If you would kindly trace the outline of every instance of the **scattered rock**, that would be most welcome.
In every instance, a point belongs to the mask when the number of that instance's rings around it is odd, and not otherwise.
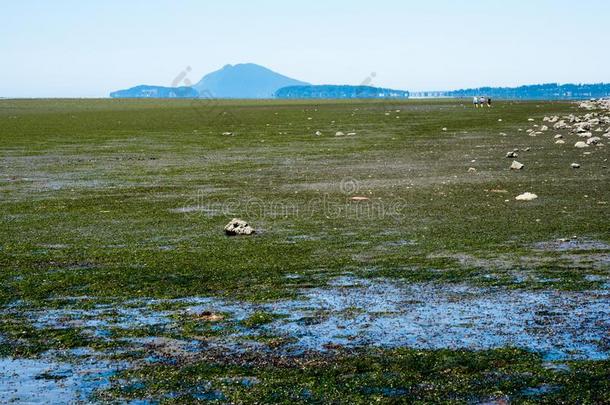
[[[476,168],[472,167],[471,166],[468,170],[469,173],[475,173],[477,172]]]
[[[563,135],[562,134],[558,134],[554,136],[554,139],[562,139],[563,137]]]
[[[582,166],[580,164],[576,163],[572,163],[571,166],[572,169],[578,169]]]
[[[518,201],[532,201],[538,198],[539,197],[535,194],[528,192],[526,192],[514,198]]]
[[[337,131],[339,132],[336,132],[335,136],[342,136],[346,135],[341,131]]]
[[[319,131],[316,131],[315,134],[316,136],[320,136],[323,134]]]
[[[255,231],[247,222],[237,218],[232,219],[225,227],[225,233],[230,236],[251,235],[255,233]]]
[[[555,144],[565,144],[565,141],[561,139],[560,139],[556,141]]]
[[[368,197],[360,196],[353,196],[355,197],[351,197],[351,201],[358,202],[370,201]]]
[[[575,143],[574,147],[579,148],[586,148],[590,146],[585,142],[580,141]]]
[[[513,170],[519,170],[523,169],[524,166],[525,165],[517,161],[513,161],[511,166],[510,169]]]
[[[506,154],[506,158],[517,158],[518,156],[518,155],[515,151],[511,151]]]
[[[225,136],[232,136],[233,134],[233,132],[223,132],[222,135]]]

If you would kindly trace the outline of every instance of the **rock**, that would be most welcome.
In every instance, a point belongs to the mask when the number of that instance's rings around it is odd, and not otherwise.
[[[234,134],[231,132],[223,132],[222,135],[225,136],[231,136]]]
[[[354,136],[358,134],[355,132],[350,132],[346,134],[349,136]]]
[[[506,154],[506,158],[517,158],[518,156],[518,155],[515,151],[511,151]]]
[[[448,130],[445,126],[444,128],[443,126],[442,131],[446,132]]]
[[[571,127],[563,120],[561,120],[554,124],[553,128],[558,129],[567,129]]]
[[[540,128],[541,133],[542,132],[548,131],[549,127],[548,129],[548,126],[544,125]]]
[[[589,138],[593,136],[591,132],[585,132],[583,133],[579,133],[578,136],[582,138]]]
[[[345,134],[343,132],[339,131],[337,132],[336,132],[335,136],[344,136]]]
[[[351,201],[358,202],[370,201],[368,197],[358,196],[353,196],[355,197],[351,197]]]
[[[477,172],[476,168],[472,167],[471,166],[468,170],[469,173],[475,173]]]
[[[247,222],[237,218],[233,218],[225,227],[225,233],[230,236],[251,235],[255,233],[255,231]]]
[[[529,122],[533,122],[536,121],[532,118],[529,118],[528,120]]]
[[[316,136],[320,136],[323,134],[319,131],[316,131],[315,134]]]
[[[571,166],[572,169],[578,169],[582,166],[580,164],[576,163],[572,163]]]
[[[524,149],[525,152],[529,152],[531,149],[532,148],[528,147]]]
[[[532,201],[538,198],[539,197],[535,194],[528,192],[526,192],[514,198],[518,201]]]
[[[562,139],[563,137],[563,135],[559,134],[558,134],[554,136],[554,139]]]
[[[517,161],[513,161],[511,166],[510,169],[513,170],[519,170],[523,169],[524,166],[525,165]]]
[[[574,147],[579,148],[586,148],[590,146],[586,143],[581,141],[575,143]]]
[[[565,141],[561,139],[560,139],[556,141],[555,144],[565,144]]]
[[[579,133],[588,132],[590,129],[591,131],[591,125],[587,122],[580,122],[582,123],[578,123],[573,127],[573,131],[577,133]]]
[[[588,138],[586,142],[589,145],[596,145],[600,143],[601,139],[600,137],[590,137],[592,138]]]

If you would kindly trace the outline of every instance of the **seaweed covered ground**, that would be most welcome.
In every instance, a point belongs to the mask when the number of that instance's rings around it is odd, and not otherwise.
[[[496,102],[493,108],[476,109],[461,100],[361,101],[117,100],[0,100],[0,402],[82,403],[412,403],[605,403],[610,396],[610,180],[607,112],[599,106],[564,102]],[[252,236],[228,237],[223,228],[233,218],[244,218],[257,232]],[[515,197],[532,192],[538,197],[526,202]]]

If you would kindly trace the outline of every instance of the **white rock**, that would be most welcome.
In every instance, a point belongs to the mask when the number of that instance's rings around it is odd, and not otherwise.
[[[510,169],[513,170],[519,170],[523,169],[524,166],[525,165],[517,161],[513,161],[511,166]]]
[[[532,201],[538,198],[539,197],[535,194],[528,192],[526,192],[514,198],[518,201]]]
[[[471,166],[468,170],[469,173],[475,173],[477,172],[476,168],[472,167]]]
[[[445,132],[448,130],[445,126],[444,128],[443,126],[442,131],[446,131]]]
[[[231,132],[223,132],[223,134],[221,135],[227,136],[231,136],[234,134]]]
[[[518,155],[515,151],[511,151],[506,154],[506,158],[517,158],[518,156]]]
[[[230,236],[251,235],[255,233],[255,231],[247,222],[237,218],[235,218],[226,225],[224,229],[226,234]]]
[[[336,132],[335,136],[342,136],[346,135],[341,131],[337,131],[339,132]]]
[[[581,141],[575,143],[574,147],[579,148],[586,148],[590,146],[586,143]]]
[[[588,139],[587,139],[586,143],[589,145],[596,145],[600,143],[601,139],[602,138],[596,137],[592,137]]]
[[[321,136],[323,134],[319,131],[316,131],[315,135],[317,136]]]
[[[558,134],[554,136],[554,139],[562,139],[563,137],[563,135],[559,134]]]
[[[571,166],[572,169],[577,169],[581,167],[581,165],[577,163],[572,163]]]
[[[565,144],[565,141],[561,139],[560,139],[556,141],[555,144]]]

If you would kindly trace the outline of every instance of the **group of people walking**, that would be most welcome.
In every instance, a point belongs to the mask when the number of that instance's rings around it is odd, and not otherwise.
[[[482,109],[486,104],[489,109],[492,105],[492,101],[490,97],[479,97],[475,96],[473,99],[473,105],[477,108],[481,107]]]

